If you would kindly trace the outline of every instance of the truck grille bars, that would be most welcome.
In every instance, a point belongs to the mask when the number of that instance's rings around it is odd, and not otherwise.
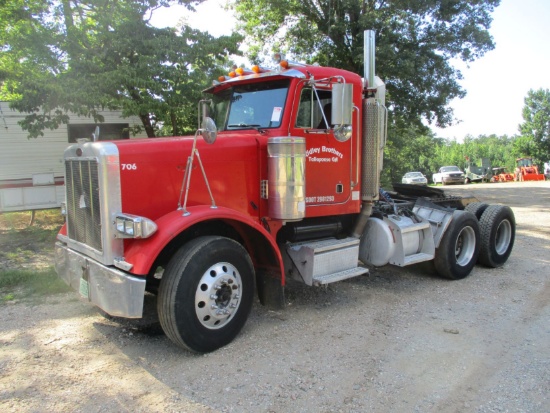
[[[98,162],[96,159],[86,159],[72,160],[68,159],[65,164],[66,172],[67,233],[69,238],[73,240],[84,244],[100,252],[103,251],[101,231],[101,212],[99,195]]]

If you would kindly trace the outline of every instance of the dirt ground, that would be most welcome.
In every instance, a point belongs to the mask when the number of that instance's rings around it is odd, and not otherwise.
[[[287,308],[277,313],[256,304],[242,333],[227,347],[206,355],[194,355],[178,349],[163,335],[153,317],[136,322],[106,318],[72,293],[55,295],[40,303],[22,302],[0,304],[0,412],[10,412],[336,412],[550,412],[550,181],[456,186],[444,189],[460,194],[473,194],[483,202],[508,204],[513,208],[518,223],[513,255],[502,269],[490,269],[477,266],[469,277],[458,282],[438,278],[427,264],[402,269],[393,267],[374,269],[368,275],[317,289],[293,284],[286,289]],[[154,296],[147,296],[147,304],[154,307]]]

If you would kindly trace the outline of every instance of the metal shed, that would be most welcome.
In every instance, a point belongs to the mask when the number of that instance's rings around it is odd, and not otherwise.
[[[80,138],[90,137],[96,126],[100,127],[100,140],[125,139],[130,139],[128,128],[142,124],[138,117],[122,118],[122,111],[104,111],[100,112],[104,117],[104,123],[95,124],[92,118],[85,117],[71,116],[69,123],[60,125],[58,129],[52,130],[46,129],[43,136],[36,138],[28,138],[28,133],[22,129],[18,122],[24,118],[25,114],[9,108],[9,102],[0,102],[0,212],[21,211],[43,209],[59,207],[64,200],[64,173],[63,154],[66,147]],[[146,137],[145,133],[130,138]]]

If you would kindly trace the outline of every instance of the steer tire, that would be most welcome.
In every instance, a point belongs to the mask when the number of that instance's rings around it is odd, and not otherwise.
[[[480,247],[480,238],[479,223],[476,217],[470,212],[457,210],[453,212],[452,220],[443,236],[439,245],[435,252],[434,264],[437,272],[443,277],[450,279],[456,280],[464,278],[469,275],[476,263],[479,255]]]
[[[483,213],[489,205],[485,203],[479,202],[475,202],[468,204],[465,208],[466,211],[470,212],[475,215],[478,220],[480,219]]]
[[[237,335],[245,324],[251,309],[255,290],[254,268],[247,252],[240,244],[233,240],[217,236],[204,236],[193,240],[183,246],[172,258],[164,271],[159,289],[157,308],[161,325],[168,338],[182,348],[199,353],[211,352],[230,343]]]
[[[479,262],[485,266],[494,268],[502,266],[508,260],[514,244],[516,228],[515,217],[513,212],[510,207],[501,205],[490,205],[483,213],[480,220],[481,248],[479,258]]]

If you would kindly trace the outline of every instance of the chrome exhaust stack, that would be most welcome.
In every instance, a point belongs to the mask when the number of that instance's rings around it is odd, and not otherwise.
[[[362,162],[361,169],[362,181],[361,188],[362,210],[356,222],[352,236],[359,238],[363,233],[367,220],[372,212],[372,203],[379,198],[380,174],[383,164],[383,150],[386,144],[387,126],[387,110],[385,106],[385,86],[381,79],[375,76],[375,32],[367,29],[364,33],[364,68],[365,72],[364,81],[363,117],[362,122],[363,131],[362,140]]]
[[[368,89],[373,87],[374,83],[375,71],[375,34],[374,30],[365,30],[364,33],[364,89]]]

